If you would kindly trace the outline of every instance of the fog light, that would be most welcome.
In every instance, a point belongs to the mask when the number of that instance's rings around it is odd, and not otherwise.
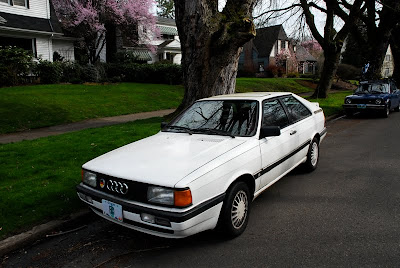
[[[90,203],[93,204],[93,200],[92,197],[88,196],[86,196],[87,203],[88,202]]]
[[[153,223],[154,225],[155,221],[155,217],[152,215],[147,214],[143,213],[141,213],[141,217],[142,221],[150,223]]]
[[[155,223],[159,225],[170,227],[171,227],[171,224],[169,220],[168,219],[160,218],[156,217],[155,219]]]

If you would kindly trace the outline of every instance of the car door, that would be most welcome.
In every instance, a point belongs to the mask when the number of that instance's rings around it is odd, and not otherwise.
[[[284,159],[291,151],[293,145],[289,141],[291,137],[291,131],[289,117],[281,102],[278,98],[272,99],[264,100],[262,104],[262,120],[261,125],[265,127],[272,126],[279,126],[281,130],[280,136],[268,137],[259,140],[262,165],[262,169],[258,175],[261,176],[260,184],[260,188],[265,188],[267,187],[277,180],[277,178],[287,170],[287,166]]]
[[[286,96],[281,99],[284,106],[289,116],[291,122],[290,131],[290,145],[292,157],[291,157],[286,161],[287,167],[285,167],[289,169],[299,164],[307,155],[308,150],[312,137],[315,132],[315,124],[314,119],[310,110],[296,98],[293,96]]]

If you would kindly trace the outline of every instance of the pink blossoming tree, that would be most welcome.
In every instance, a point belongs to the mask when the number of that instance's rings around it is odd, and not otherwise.
[[[99,61],[101,52],[103,51],[107,38],[106,38],[108,27],[118,27],[123,33],[127,37],[138,44],[145,44],[153,48],[150,44],[152,40],[158,36],[159,32],[155,25],[156,21],[156,17],[149,12],[154,4],[154,0],[52,0],[53,4],[59,20],[65,29],[76,37],[84,38],[82,44],[88,52],[89,56],[89,61],[92,63]]]

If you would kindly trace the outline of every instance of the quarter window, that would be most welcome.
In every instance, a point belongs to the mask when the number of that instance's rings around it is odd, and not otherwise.
[[[263,117],[262,126],[279,126],[281,129],[287,126],[288,126],[289,122],[288,118],[284,109],[280,103],[277,99],[273,100],[268,100],[263,102]]]
[[[284,97],[283,100],[284,105],[286,106],[290,117],[293,122],[296,122],[305,118],[311,115],[311,112],[299,101],[292,96],[288,97]]]

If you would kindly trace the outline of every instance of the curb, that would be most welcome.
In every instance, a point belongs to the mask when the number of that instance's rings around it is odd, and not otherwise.
[[[58,229],[60,229],[74,222],[82,220],[84,222],[85,219],[88,218],[91,212],[89,209],[85,209],[78,212],[72,214],[68,216],[68,218],[60,220],[54,220],[34,227],[30,230],[26,232],[10,237],[0,241],[0,256],[3,256],[11,252],[24,247],[40,239],[45,238],[49,234]]]

